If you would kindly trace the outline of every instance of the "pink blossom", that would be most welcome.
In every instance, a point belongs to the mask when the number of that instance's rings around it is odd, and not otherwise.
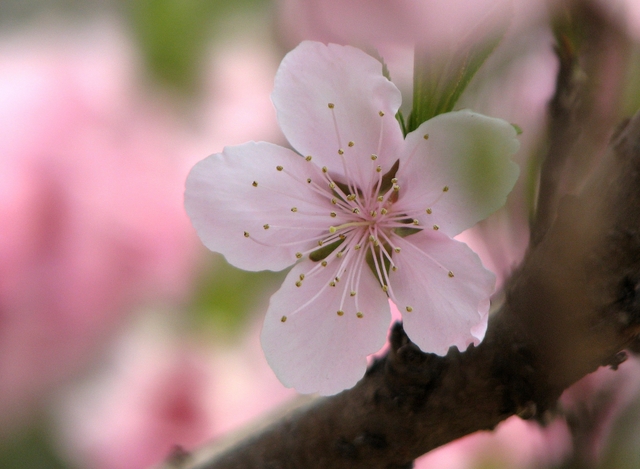
[[[247,270],[279,270],[295,264],[280,290],[272,296],[261,336],[266,358],[282,383],[304,393],[333,394],[353,385],[363,375],[368,355],[377,351],[384,343],[389,322],[388,296],[402,311],[406,333],[425,352],[445,354],[451,345],[462,349],[481,340],[485,333],[489,301],[496,279],[465,244],[450,239],[500,207],[517,178],[518,168],[509,158],[518,148],[515,131],[509,123],[466,111],[448,113],[429,120],[404,138],[395,117],[401,101],[400,91],[382,75],[381,63],[353,47],[304,42],[285,57],[276,75],[273,97],[281,130],[298,153],[264,142],[229,147],[195,165],[187,180],[185,207],[205,246],[224,255],[230,263]],[[485,178],[478,174],[488,167],[492,177]]]
[[[97,24],[88,30],[67,30],[64,35],[56,28],[38,33],[3,37],[0,43],[0,187],[0,395],[0,428],[10,428],[8,422],[31,406],[39,406],[50,389],[85,366],[133,306],[143,300],[164,301],[181,299],[188,288],[197,241],[181,206],[181,181],[187,174],[192,139],[162,106],[151,105],[136,86],[136,62],[126,42],[111,25]]]

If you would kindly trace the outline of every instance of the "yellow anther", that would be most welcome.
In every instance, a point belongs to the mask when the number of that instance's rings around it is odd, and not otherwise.
[[[391,181],[392,184],[396,184],[398,181],[398,179],[396,178],[392,178]]]
[[[376,168],[376,172],[381,172],[382,170],[381,166],[377,166]]]
[[[396,253],[400,253],[401,252],[401,248],[399,247],[395,247],[394,250]]]
[[[299,278],[301,281],[304,280],[305,276],[305,274],[301,274],[300,273]]]
[[[326,267],[328,263],[327,262],[326,260],[323,260],[321,263],[322,266],[325,267]]]
[[[353,147],[355,143],[353,141],[349,141],[348,144],[349,147]]]
[[[250,234],[249,236],[249,233],[246,231],[245,230],[243,234],[245,238],[249,238]]]
[[[333,226],[330,226],[329,228],[329,232],[333,234],[334,233],[337,231],[337,228]]]
[[[370,216],[375,218],[377,215],[377,211],[374,210],[370,212]]]
[[[344,153],[345,152],[341,149],[338,149],[338,153],[339,155],[343,155]]]
[[[451,271],[449,271],[448,274],[449,277],[452,278],[454,277],[454,273]]]
[[[281,319],[280,319],[282,323],[286,322],[287,318],[286,316],[282,316]]]
[[[433,230],[437,230],[435,231],[439,230],[439,226],[436,224],[433,225]]]
[[[307,183],[311,183],[312,182],[311,178],[307,178],[306,182],[307,180]]]
[[[327,173],[328,172],[328,168],[325,166],[323,166],[322,169],[323,173]]]
[[[337,215],[337,213],[332,211],[331,213],[330,211],[330,216],[335,218]]]
[[[347,196],[347,200],[350,201],[352,201],[356,199],[356,195],[354,194],[350,194]]]
[[[291,212],[297,212],[298,208],[297,210],[297,207],[292,207],[291,210]]]
[[[385,208],[382,208],[380,213],[383,215],[386,215],[388,212],[389,211]]]
[[[419,225],[419,220],[415,219],[413,219],[413,225]]]
[[[253,181],[252,184],[253,187],[257,187],[258,185],[259,184],[255,181]]]
[[[337,313],[338,316],[342,316],[344,315],[344,311],[340,310],[338,310]]]
[[[406,306],[406,308],[405,308],[407,312],[412,312],[413,310],[414,309],[410,306]]]
[[[357,296],[355,295],[357,294],[356,291],[351,291],[350,294],[351,297]]]
[[[335,107],[334,103],[328,103],[328,108],[333,109]]]
[[[361,312],[357,312],[356,315],[358,318],[363,318],[363,313]]]
[[[310,161],[312,160],[312,156],[310,155],[306,156],[305,159],[306,161]]]
[[[342,241],[343,240],[347,238],[346,237],[344,234],[340,234],[339,237]]]
[[[449,191],[449,187],[448,186],[444,186],[443,188],[443,192],[447,192]]]
[[[397,272],[397,266],[393,265],[391,268],[391,270],[395,272],[396,270]]]
[[[369,239],[370,242],[374,242],[375,241],[375,237],[372,235],[370,235],[368,239]]]
[[[383,292],[387,293],[386,292],[388,291],[388,287],[387,285],[383,285],[382,288]]]
[[[397,184],[394,184],[392,187],[395,192],[398,192],[400,188],[401,187]]]
[[[379,202],[383,202],[384,198],[385,197],[381,195],[377,197],[377,201]]]
[[[386,114],[382,111],[378,111],[380,112],[378,113],[380,117],[382,117]]]
[[[283,170],[283,166],[279,166],[281,165],[277,166],[276,165],[276,169],[279,171],[282,171]]]
[[[319,240],[318,243],[319,246],[323,246],[323,240]]]
[[[264,224],[263,227],[265,230],[269,229],[270,225],[268,224]]]
[[[424,134],[423,137],[426,141],[427,140],[429,139],[429,134]]]
[[[330,283],[329,281],[329,286],[333,287],[337,286],[336,285],[335,281],[331,281]]]
[[[336,256],[338,258],[344,257],[343,256],[343,252],[341,251],[337,253]]]
[[[375,161],[378,157],[376,154],[371,154],[371,160]]]
[[[355,214],[359,214],[360,212],[360,210],[356,207],[357,208],[353,208],[352,212]]]
[[[297,252],[295,255],[296,258],[298,259],[302,258],[303,255],[301,254],[303,253]]]
[[[300,287],[302,284],[302,282],[300,281],[296,281],[295,283],[296,287]]]
[[[361,245],[359,244],[357,244],[354,246],[354,250],[359,250],[361,247]]]
[[[427,214],[432,214],[432,210],[431,208],[427,208],[426,211]]]
[[[337,200],[336,198],[332,198],[331,200],[332,204],[335,204],[333,205],[337,204]]]
[[[334,182],[330,182],[329,184],[329,188],[331,189],[335,189],[336,185]]]

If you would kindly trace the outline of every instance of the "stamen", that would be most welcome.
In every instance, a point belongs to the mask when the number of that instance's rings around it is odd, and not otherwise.
[[[374,154],[371,154],[371,160],[375,161],[376,159],[377,161],[378,156]]]
[[[438,229],[439,231],[439,226],[436,224],[433,225],[433,230],[437,231]]]
[[[280,320],[282,323],[286,322],[287,318],[286,316],[282,316]]]
[[[249,238],[250,234],[249,236],[249,233],[246,231],[245,230],[243,234],[245,238]]]
[[[296,281],[295,283],[296,287],[301,287],[302,283],[301,281]]]
[[[334,109],[335,106],[334,103],[328,103],[328,108],[330,109]]]
[[[291,210],[291,212],[296,212],[298,211],[297,207],[292,207]]]
[[[424,134],[423,138],[426,140],[430,139],[429,138],[429,134]]]
[[[337,313],[338,316],[342,316],[344,315],[344,311],[340,310],[338,310]]]
[[[361,312],[357,312],[356,315],[358,318],[363,318],[363,313]]]
[[[380,117],[382,117],[386,114],[382,111],[378,111],[380,112],[378,113]]]
[[[427,208],[426,211],[427,214],[432,214],[432,210],[431,208]]]
[[[259,184],[255,181],[253,181],[252,184],[253,187],[257,187],[258,185]]]
[[[449,277],[452,278],[454,277],[454,273],[451,271],[449,271],[448,274]]]
[[[296,258],[299,259],[303,257],[301,256],[303,256],[301,252],[297,252],[295,255]]]
[[[263,224],[263,228],[266,230],[269,229],[270,225],[269,224],[265,224],[264,226]]]
[[[406,306],[406,308],[405,308],[407,312],[412,312],[413,310],[414,309],[410,306]]]
[[[356,144],[352,141],[349,141],[348,144],[349,147],[352,147]]]
[[[345,152],[341,149],[338,149],[338,153],[339,155],[343,155],[344,153]]]
[[[449,186],[444,186],[442,190],[444,192],[448,192],[449,190]]]
[[[276,165],[276,169],[279,171],[282,171],[283,170],[283,166],[278,165],[277,167]]]
[[[309,155],[305,157],[305,160],[309,162],[310,161],[312,160],[312,156],[310,155]]]
[[[352,290],[350,293],[351,298],[352,297],[356,296],[357,292]]]

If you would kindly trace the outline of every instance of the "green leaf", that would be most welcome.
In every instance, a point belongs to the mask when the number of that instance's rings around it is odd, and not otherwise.
[[[493,15],[489,15],[474,28],[454,47],[446,54],[435,57],[426,46],[416,46],[414,60],[414,84],[412,113],[409,117],[406,130],[410,132],[416,129],[419,125],[437,115],[452,111],[458,100],[478,70],[499,44],[507,29],[508,21],[498,21],[499,27],[495,27]],[[492,20],[490,33],[485,32],[490,29],[487,23]]]

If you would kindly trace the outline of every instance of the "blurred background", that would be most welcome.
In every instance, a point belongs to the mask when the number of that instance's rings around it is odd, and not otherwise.
[[[257,337],[269,298],[282,281],[283,273],[248,273],[235,269],[202,247],[182,208],[184,180],[193,163],[227,146],[260,139],[285,145],[269,97],[280,58],[304,39],[355,45],[383,56],[393,80],[403,92],[405,117],[411,105],[413,43],[425,42],[436,58],[445,56],[481,22],[489,30],[508,27],[502,42],[470,85],[459,106],[508,120],[523,129],[517,160],[523,173],[505,208],[460,237],[474,247],[501,284],[526,250],[537,163],[546,135],[545,106],[552,95],[557,67],[551,23],[565,11],[561,2],[469,0],[0,0],[0,468],[141,469],[161,462],[179,447],[188,451],[240,427],[296,396],[278,382],[264,360]],[[505,421],[495,433],[474,434],[420,458],[417,468],[640,468],[640,363],[632,357],[617,371],[602,369],[566,391],[557,415],[549,415],[545,426],[515,418]],[[623,60],[607,62],[608,96],[617,120],[640,108],[640,0],[603,0],[597,4],[630,46]]]

